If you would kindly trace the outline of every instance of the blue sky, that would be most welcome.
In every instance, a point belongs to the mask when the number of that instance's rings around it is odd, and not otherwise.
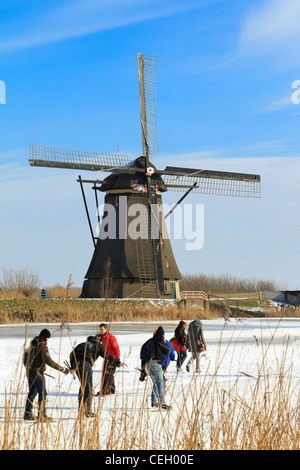
[[[300,76],[299,40],[300,4],[298,0],[185,0],[109,0],[37,1],[3,0],[0,5],[0,80],[5,83],[6,97],[5,104],[0,104],[0,267],[27,268],[38,271],[43,285],[66,284],[71,273],[75,285],[81,286],[93,250],[76,171],[34,168],[28,165],[29,141],[55,146],[110,153],[120,152],[134,158],[141,154],[137,60],[137,52],[158,56],[157,104],[159,156],[153,161],[156,166],[174,165],[261,174],[262,180],[262,199],[256,200],[190,195],[186,202],[192,204],[204,204],[204,246],[198,251],[185,250],[185,240],[173,240],[173,250],[182,273],[230,274],[239,277],[273,280],[283,288],[299,289],[300,250],[299,245],[300,104],[291,98],[298,92],[291,86]],[[167,193],[163,201],[170,205],[177,201],[181,194]],[[92,190],[87,189],[91,212],[95,215]],[[96,176],[86,172],[82,177]]]

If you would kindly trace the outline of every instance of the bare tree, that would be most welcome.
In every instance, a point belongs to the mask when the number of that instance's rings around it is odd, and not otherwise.
[[[12,291],[14,290],[22,293],[26,297],[30,297],[40,286],[41,282],[39,276],[36,272],[27,270],[27,268],[19,269],[8,268],[2,267],[3,275],[3,279],[0,283],[0,288],[5,291]]]

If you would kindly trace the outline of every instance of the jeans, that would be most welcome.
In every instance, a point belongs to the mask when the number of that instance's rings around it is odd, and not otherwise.
[[[189,360],[187,364],[187,368],[190,369],[190,368],[193,364],[193,361],[196,360],[196,372],[200,372],[200,352],[195,351],[191,351],[191,358]]]
[[[187,357],[187,354],[186,347],[183,351],[180,346],[180,348],[177,354],[177,367],[178,371],[180,369],[182,364],[183,364]]]
[[[76,373],[80,382],[80,386],[78,396],[78,408],[80,409],[82,405],[84,406],[86,413],[90,413],[92,403],[93,383],[93,376],[92,367],[86,361],[85,367],[77,369]]]
[[[45,402],[47,394],[46,390],[45,377],[37,373],[29,373],[28,378],[29,392],[27,398],[25,409],[25,415],[29,417],[32,413],[34,399],[38,395],[39,414],[45,415]]]
[[[149,371],[149,374],[151,378],[153,383],[153,387],[151,397],[151,404],[152,406],[158,404],[162,405],[163,403],[164,405],[164,383],[162,367],[160,364],[151,364]]]

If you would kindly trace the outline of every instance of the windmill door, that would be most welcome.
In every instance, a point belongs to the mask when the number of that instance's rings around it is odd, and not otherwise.
[[[175,287],[175,283],[174,281],[170,281],[170,296],[173,300],[174,299],[176,298]]]

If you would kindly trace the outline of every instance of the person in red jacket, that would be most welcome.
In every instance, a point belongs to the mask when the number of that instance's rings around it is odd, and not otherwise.
[[[96,395],[101,396],[115,394],[115,387],[114,378],[116,369],[115,365],[107,360],[104,355],[101,384],[100,392]],[[107,353],[113,356],[118,359],[120,359],[120,351],[119,346],[117,340],[115,336],[109,333],[107,324],[101,322],[100,327],[100,333],[103,337],[103,344]]]

